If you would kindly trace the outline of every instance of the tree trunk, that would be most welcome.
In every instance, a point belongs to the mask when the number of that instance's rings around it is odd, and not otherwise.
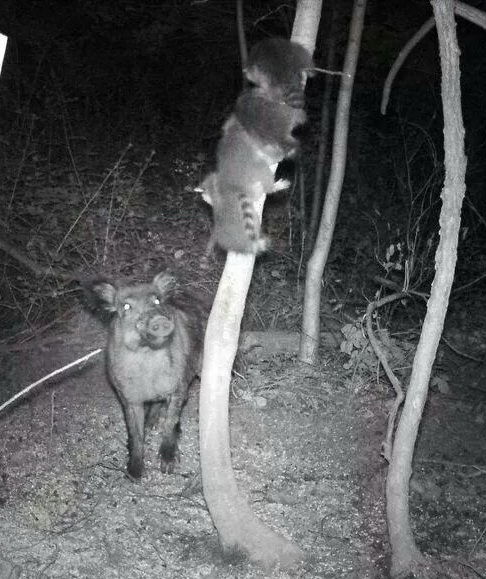
[[[309,233],[306,245],[307,255],[312,249],[316,236],[322,204],[322,194],[324,186],[324,169],[330,137],[329,131],[330,123],[330,109],[331,97],[335,83],[335,77],[329,74],[325,76],[324,90],[321,108],[321,120],[319,134],[319,145],[316,163],[312,204],[309,228]],[[335,61],[338,9],[337,0],[334,0],[331,4],[331,13],[328,33],[326,36],[326,62],[325,66],[327,70],[333,70],[335,66]]]
[[[330,249],[344,177],[346,162],[346,154],[350,107],[355,74],[358,60],[366,5],[366,0],[355,0],[347,48],[343,74],[338,99],[334,135],[331,171],[316,243],[307,267],[304,302],[303,324],[299,357],[302,362],[310,364],[316,364],[319,342],[320,320],[319,321],[321,283],[324,269]]]
[[[289,566],[303,557],[302,551],[295,545],[277,534],[261,522],[253,513],[247,502],[239,493],[231,463],[228,411],[228,401],[231,370],[237,348],[238,338],[246,297],[251,280],[255,256],[229,253],[208,322],[205,339],[200,398],[200,444],[203,491],[211,516],[219,534],[221,544],[225,550],[244,552],[252,560],[268,568],[274,565]],[[293,40],[302,44],[313,52],[320,16],[320,0],[301,0],[298,5],[294,26]],[[257,208],[261,217],[264,199]]]
[[[410,524],[408,496],[414,446],[427,394],[431,370],[442,331],[455,269],[460,221],[460,213],[465,191],[466,158],[464,151],[464,131],[461,108],[459,53],[455,31],[454,0],[432,0],[439,41],[442,75],[442,96],[444,119],[445,181],[441,196],[443,203],[440,216],[440,239],[436,254],[436,271],[421,335],[414,361],[412,373],[403,411],[397,430],[386,485],[388,527],[392,550],[391,577],[402,577],[413,571],[420,564],[422,557],[415,543]]]
[[[227,551],[242,551],[255,561],[268,568],[274,565],[287,566],[303,557],[300,549],[287,540],[273,532],[254,515],[245,499],[239,493],[231,464],[228,413],[228,402],[231,371],[238,344],[238,336],[245,303],[245,299],[250,283],[254,257],[240,254],[229,254],[209,318],[205,339],[203,369],[201,379],[200,408],[200,441],[203,490],[214,523],[218,531],[223,549]]]

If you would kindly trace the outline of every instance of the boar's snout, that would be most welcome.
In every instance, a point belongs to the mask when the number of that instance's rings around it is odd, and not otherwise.
[[[163,314],[154,311],[147,313],[139,318],[136,323],[136,329],[141,338],[141,346],[147,346],[151,348],[156,349],[163,347],[175,329],[175,324],[173,318],[169,313]]]

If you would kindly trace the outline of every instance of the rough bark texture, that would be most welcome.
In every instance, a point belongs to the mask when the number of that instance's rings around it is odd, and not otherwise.
[[[436,254],[436,271],[419,344],[415,358],[410,382],[401,419],[397,429],[386,488],[387,498],[387,514],[392,554],[391,576],[396,578],[405,576],[421,563],[422,557],[416,546],[410,525],[408,493],[414,447],[426,399],[431,370],[442,331],[457,258],[457,247],[460,224],[460,213],[465,190],[465,179],[466,159],[464,151],[464,130],[461,111],[459,52],[456,38],[453,0],[432,0],[438,34],[442,72],[442,97],[444,116],[445,179],[442,195],[443,204],[440,216],[440,240]]]
[[[303,323],[299,358],[303,363],[316,364],[318,352],[320,323],[319,317],[322,276],[329,252],[335,225],[346,165],[346,154],[350,107],[355,74],[358,60],[366,6],[366,0],[355,0],[343,74],[339,93],[336,116],[333,147],[331,171],[321,220],[314,250],[308,263],[305,288]]]

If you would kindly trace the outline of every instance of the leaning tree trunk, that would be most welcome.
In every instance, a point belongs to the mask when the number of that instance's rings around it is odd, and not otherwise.
[[[441,196],[443,203],[440,215],[440,239],[436,254],[436,271],[420,339],[415,357],[409,386],[402,415],[397,430],[386,485],[388,526],[392,550],[391,577],[403,577],[420,565],[422,557],[415,543],[410,525],[408,496],[414,446],[427,394],[432,365],[434,361],[444,322],[456,263],[461,208],[465,192],[465,181],[466,159],[464,151],[464,129],[462,120],[459,57],[459,52],[455,30],[454,9],[455,0],[432,0],[438,35],[442,73],[442,97],[444,120],[445,179]]]
[[[307,254],[311,251],[316,238],[318,224],[321,213],[322,201],[322,196],[324,185],[324,169],[330,138],[329,132],[331,112],[331,98],[335,84],[334,76],[328,72],[325,77],[324,88],[321,107],[321,121],[319,133],[319,144],[316,162],[313,192],[312,205],[306,246]],[[325,66],[328,71],[333,71],[335,66],[335,57],[336,51],[338,15],[339,9],[338,0],[331,1],[331,12],[329,25],[325,41],[325,45],[326,61]]]
[[[314,365],[317,361],[320,326],[319,314],[322,276],[327,259],[334,230],[345,171],[348,128],[349,124],[349,114],[355,74],[358,60],[366,6],[366,0],[355,0],[354,5],[342,79],[338,99],[334,135],[331,170],[319,229],[315,245],[307,266],[304,301],[303,323],[299,357],[301,361]]]
[[[288,566],[302,558],[302,552],[297,546],[274,532],[255,516],[247,502],[239,493],[231,463],[230,443],[228,417],[228,404],[231,370],[237,347],[239,333],[246,297],[251,280],[255,256],[229,253],[208,322],[205,339],[200,399],[200,445],[203,491],[211,516],[219,534],[221,544],[225,550],[244,552],[252,560],[268,568],[274,565]],[[319,23],[321,2],[314,0],[300,0],[295,18],[293,40],[305,45],[312,53]],[[263,199],[258,208],[261,217]]]

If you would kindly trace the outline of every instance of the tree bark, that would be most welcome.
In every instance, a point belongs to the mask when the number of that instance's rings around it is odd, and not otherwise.
[[[421,335],[414,361],[411,378],[401,418],[397,430],[386,485],[388,527],[392,549],[391,576],[398,578],[416,570],[423,559],[415,543],[410,525],[409,502],[409,481],[412,471],[413,452],[427,394],[431,370],[442,331],[455,269],[460,221],[460,213],[465,191],[466,158],[464,151],[464,131],[461,109],[459,54],[455,30],[454,9],[454,0],[431,0],[438,33],[442,74],[442,96],[444,120],[445,180],[441,196],[443,203],[440,216],[440,239],[436,254],[436,271]]]
[[[331,171],[318,233],[315,245],[307,267],[304,301],[303,324],[299,356],[300,360],[305,363],[316,364],[319,342],[320,321],[319,317],[322,276],[329,252],[336,220],[346,165],[346,154],[350,107],[353,87],[359,54],[366,6],[366,0],[355,0],[343,72],[338,99],[334,135]]]
[[[221,544],[225,550],[243,552],[252,560],[268,568],[274,566],[289,567],[304,556],[298,547],[263,524],[253,513],[247,502],[239,493],[231,462],[230,442],[228,416],[228,402],[231,371],[237,347],[240,326],[255,259],[252,255],[229,253],[208,322],[205,339],[200,398],[200,444],[203,491],[212,519],[218,531]],[[319,23],[321,2],[314,0],[301,0],[298,5],[294,26],[293,40],[302,44],[313,51]],[[261,217],[264,199],[257,208]]]
[[[201,379],[200,408],[200,438],[202,477],[204,495],[223,548],[226,552],[237,551],[245,553],[254,561],[268,568],[274,565],[289,566],[304,556],[299,548],[270,529],[255,516],[244,498],[239,493],[231,463],[228,411],[228,402],[231,371],[238,344],[238,334],[245,303],[245,299],[251,280],[252,269],[254,257],[240,254],[229,254],[208,321],[205,339],[203,369]]]

